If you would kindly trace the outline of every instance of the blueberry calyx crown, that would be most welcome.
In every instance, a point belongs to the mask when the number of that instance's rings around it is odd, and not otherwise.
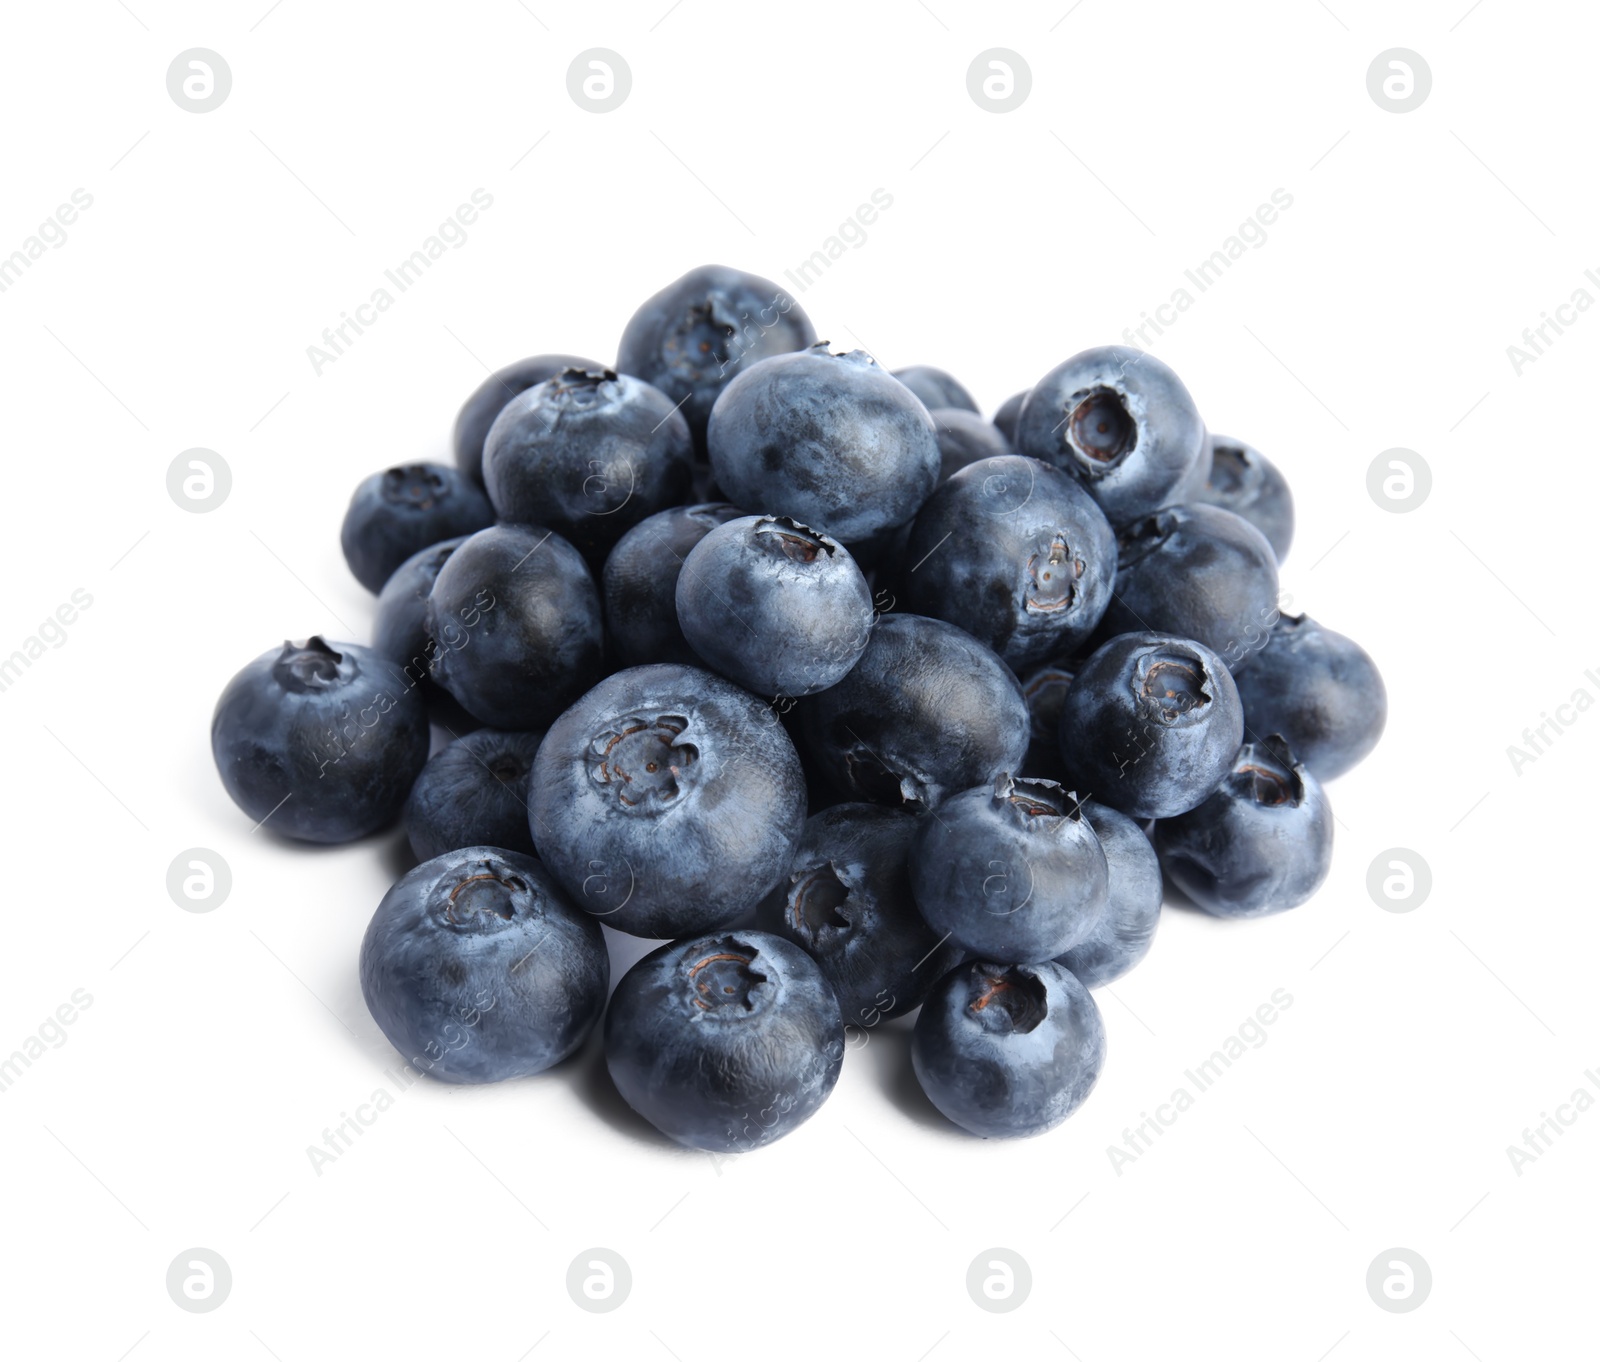
[[[1229,778],[1230,786],[1236,794],[1249,797],[1256,805],[1268,807],[1299,807],[1305,797],[1304,770],[1296,761],[1286,741],[1281,735],[1273,734],[1262,740],[1243,743]]]
[[[727,341],[737,335],[737,322],[730,321],[720,299],[712,294],[703,302],[692,304],[662,342],[662,351],[673,373],[693,383],[701,381],[709,370],[721,373],[731,361]]]
[[[1119,465],[1138,443],[1138,424],[1128,410],[1123,395],[1108,386],[1102,385],[1073,395],[1068,401],[1064,425],[1065,444],[1085,471],[1096,474],[1109,471]]]
[[[1213,490],[1231,496],[1236,496],[1260,478],[1259,468],[1250,450],[1241,445],[1215,441],[1212,446],[1213,461],[1209,484]]]
[[[807,347],[804,353],[818,357],[839,360],[871,368],[879,368],[876,358],[863,349],[839,350],[832,349],[831,341],[822,339]]]
[[[1213,683],[1203,660],[1198,655],[1170,645],[1151,649],[1140,657],[1134,671],[1133,688],[1142,710],[1148,717],[1163,724],[1173,724],[1191,714],[1204,710],[1214,697]]]
[[[444,477],[437,469],[421,464],[413,464],[388,468],[382,476],[381,495],[386,503],[402,505],[420,511],[431,509],[439,501],[449,496],[449,487]]]
[[[1139,561],[1166,541],[1178,526],[1176,520],[1169,511],[1159,511],[1139,518],[1122,528],[1117,534],[1119,570],[1125,570]]]
[[[983,962],[973,964],[968,972],[966,1012],[983,1030],[992,1034],[1025,1034],[1034,1030],[1048,1015],[1047,991],[1043,982],[1034,971],[1025,966],[1010,966]]]
[[[789,919],[794,928],[814,945],[827,931],[850,931],[853,923],[843,910],[849,898],[850,889],[841,877],[832,861],[826,861],[808,870],[794,873],[787,901]]]
[[[765,1001],[770,989],[769,977],[754,965],[760,951],[733,936],[706,940],[686,957],[690,1002],[700,1014],[735,1019],[753,1012]]]
[[[333,690],[349,682],[355,675],[357,670],[354,658],[333,648],[318,634],[300,642],[286,641],[273,669],[275,679],[284,690],[299,693]]]
[[[756,544],[768,552],[800,564],[811,564],[824,554],[831,559],[839,546],[828,537],[787,516],[768,516],[762,518],[752,529],[752,535]]]
[[[600,405],[608,399],[607,386],[617,383],[618,373],[610,368],[593,368],[568,367],[545,382],[541,394],[541,403],[562,408],[588,408]]]
[[[1071,548],[1063,531],[1056,531],[1046,546],[1030,555],[1026,567],[1024,593],[1024,609],[1030,613],[1045,614],[1070,609],[1076,601],[1079,581],[1086,570],[1086,563]]]
[[[996,777],[993,788],[993,799],[1007,809],[1025,825],[1034,819],[1058,820],[1066,818],[1076,822],[1081,818],[1081,805],[1075,794],[1066,790],[1057,782],[1041,778],[1014,778],[1008,773],[1002,772]]]
[[[590,743],[590,775],[596,784],[614,793],[619,805],[629,809],[642,808],[657,809],[672,805],[680,799],[686,782],[694,775],[700,756],[694,744],[677,742],[688,725],[688,719],[674,713],[654,717],[628,716],[597,733]]]
[[[485,859],[461,868],[473,871],[451,882],[440,883],[441,891],[449,886],[435,914],[441,925],[459,931],[484,933],[497,931],[519,916],[526,916],[538,903],[538,890],[522,876],[499,861]]]
[[[925,787],[916,776],[897,772],[866,744],[857,742],[844,752],[846,775],[850,788],[871,802],[920,810],[926,806]]]

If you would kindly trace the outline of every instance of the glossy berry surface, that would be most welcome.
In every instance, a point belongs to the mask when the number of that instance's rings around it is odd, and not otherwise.
[[[979,409],[970,392],[948,372],[929,365],[915,365],[892,371],[894,377],[910,389],[930,412],[938,408],[959,409],[976,414]]]
[[[669,661],[699,666],[700,659],[684,638],[677,618],[676,587],[688,553],[713,529],[744,514],[728,503],[716,502],[675,507],[650,516],[628,531],[607,556],[602,578],[607,635],[612,659],[622,667]]]
[[[805,781],[797,755],[778,717],[756,697],[703,669],[662,663],[614,673],[587,693],[552,724],[537,754],[530,789],[531,828],[542,857],[581,908],[620,931],[647,937],[675,937],[722,927],[756,904],[788,869],[806,817]]]
[[[778,936],[752,931],[701,936],[667,944],[641,959],[618,983],[605,1020],[606,1068],[627,1104],[669,1138],[688,1147],[719,1152],[741,1152],[767,1145],[795,1130],[815,1113],[834,1088],[842,1065],[845,1036],[834,991],[811,956]]]
[[[373,629],[373,649],[396,665],[410,683],[420,685],[425,696],[435,695],[431,674],[433,649],[428,632],[428,602],[436,578],[453,551],[466,541],[464,537],[441,541],[413,555],[394,571],[378,596]]]
[[[922,616],[894,614],[879,618],[862,658],[841,683],[799,704],[807,749],[816,766],[845,798],[913,809],[932,809],[949,795],[990,781],[998,772],[1018,769],[1027,749],[1030,729],[1027,707],[1015,677],[995,653],[955,626]]]
[[[735,376],[764,358],[806,348],[817,340],[815,332],[803,310],[787,292],[769,280],[730,268],[713,265],[693,269],[646,301],[629,320],[620,341],[616,368],[658,388],[681,410],[698,445],[703,447],[710,413],[719,394]]]
[[[868,804],[850,803],[831,806],[808,819],[789,871],[759,908],[758,925],[789,940],[814,958],[837,993],[845,1024],[865,1029],[916,1008],[940,977],[961,959],[961,950],[945,941],[923,920],[912,894],[908,859],[920,820],[910,813]]]
[[[919,1013],[913,1033],[912,1058],[917,1080],[932,1103],[950,1120],[975,1135],[992,1139],[1039,1135],[1061,1124],[1080,1106],[1095,1085],[1104,1062],[1105,1034],[1100,1012],[1085,986],[1063,967],[1052,962],[1014,965],[973,960],[956,967],[936,986]]]
[[[286,836],[319,843],[346,843],[393,824],[429,751],[429,730],[422,697],[391,662],[366,647],[329,643],[315,636],[266,651],[232,678],[219,699],[212,719],[212,751],[226,792],[251,820]]]
[[[1019,671],[1071,650],[1090,636],[1111,604],[1118,545],[1105,515],[1077,481],[1031,458],[1009,455],[970,464],[941,485],[919,512],[904,553],[915,568],[903,576],[906,609],[952,622],[994,650],[1011,667]]]
[[[1171,635],[1141,633],[1118,636],[1097,650],[1076,674],[1062,709],[1061,752],[1071,782],[1084,799],[1092,798],[1138,819],[1173,817],[1200,804],[1228,773],[1243,737],[1243,714],[1235,682],[1220,657],[1200,643]]]
[[[456,466],[470,479],[481,486],[483,482],[482,465],[484,441],[496,417],[511,400],[526,390],[568,369],[587,370],[603,368],[598,362],[578,356],[559,354],[548,354],[525,358],[495,371],[479,385],[463,404],[455,421],[452,443]]]
[[[1357,643],[1305,616],[1284,615],[1277,620],[1266,644],[1240,679],[1239,691],[1244,710],[1246,733],[1253,739],[1275,733],[1284,737],[1297,757],[1321,782],[1333,779],[1353,768],[1373,750],[1383,733],[1387,717],[1387,692],[1375,662]]]
[[[1219,917],[1256,917],[1289,909],[1304,903],[1324,883],[1330,867],[1334,832],[1333,815],[1320,783],[1296,759],[1277,735],[1243,745],[1228,776],[1208,799],[1186,814],[1157,822],[1154,839],[1164,873],[1198,906]]]
[[[866,647],[873,623],[873,601],[866,579],[850,554],[835,540],[784,516],[751,516],[730,521],[712,530],[688,553],[677,581],[675,599],[678,621],[686,641],[708,667],[749,690],[767,697],[809,695],[838,683],[856,663]]]
[[[481,729],[464,735],[431,757],[415,781],[404,810],[404,824],[413,852],[421,862],[464,847],[488,846],[529,855],[536,854],[527,811],[527,787],[532,766],[542,735],[536,732]]]
[[[1052,782],[999,776],[992,785],[965,791],[943,802],[936,817],[922,818],[910,860],[913,891],[921,913],[935,933],[984,960],[1023,963],[1052,959],[1084,939],[1103,915],[1108,899],[1107,863],[1096,836],[1072,794]]]
[[[1125,975],[1147,955],[1159,920],[1163,899],[1163,883],[1159,860],[1149,839],[1138,823],[1104,804],[1090,800],[1082,809],[1103,850],[1108,870],[1108,897],[1106,911],[1081,941],[1056,959],[1092,990]]]
[[[1234,513],[1209,505],[1187,505],[1159,511],[1129,523],[1120,531],[1115,596],[1104,615],[1099,638],[1142,629],[1170,633],[1197,640],[1218,654],[1234,673],[1244,669],[1264,645],[1278,613],[1279,586],[1275,556],[1261,533]]]
[[[917,397],[861,350],[835,354],[823,343],[798,353],[779,356],[745,368],[725,389],[712,413],[707,438],[712,470],[726,497],[749,511],[790,516],[849,545],[910,520],[938,482],[940,455],[933,420]]]
[[[1192,499],[1225,508],[1251,523],[1268,541],[1279,564],[1284,561],[1294,536],[1294,502],[1286,479],[1273,463],[1252,446],[1229,437],[1212,435],[1208,439],[1211,461],[1205,485]]]
[[[487,493],[499,519],[553,528],[597,564],[627,530],[648,516],[679,503],[688,492],[693,445],[687,423],[666,396],[640,379],[606,370],[566,370],[518,395],[501,411],[486,439],[482,466]]]
[[[1205,428],[1192,398],[1176,374],[1153,355],[1121,345],[1086,350],[1053,369],[1030,391],[1019,414],[1014,441],[1018,450],[1062,469],[1082,481],[1115,526],[1176,501],[1204,448]]]
[[[341,529],[341,547],[352,573],[370,592],[379,593],[391,575],[411,556],[440,541],[471,534],[492,524],[495,515],[481,489],[456,468],[439,464],[412,464],[391,468],[369,476],[354,492]]]
[[[602,1016],[609,979],[609,959],[600,926],[571,906],[536,859],[482,845],[456,850],[417,866],[394,885],[381,901],[362,942],[359,966],[363,997],[380,1029],[411,1067],[448,1083],[487,1083],[537,1074],[575,1052]]]
[[[953,474],[978,461],[1010,454],[1014,452],[1007,438],[997,427],[974,412],[953,408],[938,408],[929,411],[935,423],[940,456],[940,483],[947,481]]]
[[[434,646],[433,677],[474,717],[497,728],[530,729],[543,727],[598,677],[601,663],[602,632],[599,593],[579,553],[556,533],[536,526],[501,524],[475,534],[454,550],[439,572],[430,594],[427,629]]]

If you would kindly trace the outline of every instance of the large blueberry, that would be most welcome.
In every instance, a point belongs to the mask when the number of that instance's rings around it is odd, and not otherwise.
[[[702,669],[664,663],[614,673],[587,693],[551,725],[536,758],[530,789],[531,826],[542,857],[582,908],[619,930],[646,937],[673,937],[722,927],[756,904],[788,869],[806,817],[805,779],[791,741],[773,711],[746,691]]]
[[[329,643],[316,636],[266,651],[232,678],[219,699],[212,720],[212,748],[219,774],[230,797],[250,818],[288,836],[319,843],[344,843],[384,828],[397,819],[412,784],[428,757],[429,729],[422,696],[393,663],[366,647]]]
[[[353,494],[341,528],[341,547],[351,571],[367,590],[377,593],[407,558],[440,541],[471,534],[492,524],[495,515],[481,489],[456,468],[438,464],[413,464],[391,468],[367,477]]]
[[[1156,824],[1154,840],[1164,873],[1199,906],[1219,917],[1256,917],[1292,908],[1308,900],[1325,880],[1330,867],[1334,832],[1333,815],[1319,781],[1297,761],[1280,736],[1243,744],[1230,772],[1215,792],[1194,810]]]
[[[761,904],[757,923],[802,947],[816,960],[835,989],[846,1024],[865,1029],[916,1008],[939,978],[962,958],[960,949],[941,940],[920,915],[912,893],[908,856],[920,822],[913,814],[869,804],[847,803],[827,808],[808,819],[788,875]]]
[[[947,371],[929,365],[914,365],[893,371],[893,376],[909,388],[930,411],[940,408],[964,410],[976,414],[979,409],[970,392]]]
[[[1077,673],[1062,708],[1061,752],[1071,781],[1085,799],[1093,798],[1137,819],[1173,817],[1201,803],[1228,772],[1243,736],[1243,712],[1233,678],[1215,652],[1192,640],[1156,632],[1116,636],[1094,653]]]
[[[1122,976],[1142,960],[1149,950],[1158,922],[1163,900],[1163,882],[1159,861],[1148,837],[1138,823],[1097,800],[1084,803],[1083,810],[1100,843],[1108,868],[1108,907],[1085,938],[1056,959],[1088,987],[1093,989]]]
[[[1169,633],[1196,640],[1217,653],[1234,673],[1243,669],[1265,643],[1277,614],[1279,587],[1275,556],[1263,535],[1242,518],[1219,507],[1201,504],[1167,508],[1130,522],[1120,532],[1114,599],[1106,610],[1098,638],[1141,630]]]
[[[396,664],[410,682],[421,685],[425,694],[434,693],[431,672],[433,649],[428,632],[428,602],[435,580],[453,551],[465,541],[465,537],[444,540],[413,555],[393,572],[377,598],[372,649]]]
[[[607,556],[602,578],[607,632],[613,660],[622,667],[659,662],[698,664],[699,658],[683,637],[676,610],[676,588],[686,556],[713,529],[744,514],[731,504],[716,502],[675,507],[650,516],[628,531]]]
[[[1014,965],[971,960],[950,971],[924,1003],[913,1030],[912,1056],[915,1073],[926,1095],[948,1119],[972,1133],[986,1138],[1034,1136],[1060,1125],[1080,1106],[1096,1083],[1104,1061],[1105,1033],[1099,1010],[1085,986],[1065,968],[1052,962]]]
[[[835,540],[783,516],[749,516],[720,525],[704,537],[686,557],[676,585],[676,613],[685,639],[710,668],[748,689],[766,696],[805,696],[836,684],[856,664],[867,645],[873,622],[873,595],[852,556]]]
[[[484,441],[497,416],[509,401],[524,391],[568,369],[588,370],[603,367],[595,361],[572,355],[547,354],[525,358],[492,373],[465,401],[456,419],[452,441],[456,465],[470,478],[481,486]]]
[[[783,355],[746,367],[726,388],[713,411],[708,429],[708,451],[717,482],[731,500],[751,511],[792,516],[849,544],[911,519],[939,480],[940,454],[933,420],[916,396],[864,352],[832,353],[824,342],[800,353]]]
[[[403,813],[406,830],[413,852],[422,862],[463,847],[489,846],[530,855],[536,853],[527,811],[527,786],[542,734],[528,731],[503,731],[485,728],[464,735],[431,757],[415,781]]]
[[[1019,451],[1053,464],[1081,480],[1115,526],[1174,502],[1203,452],[1205,429],[1192,398],[1176,374],[1160,360],[1144,352],[1122,346],[1105,346],[1082,352],[1053,369],[1029,393],[1020,412],[1013,442]]]
[[[490,846],[457,849],[416,867],[396,883],[383,898],[367,930],[359,953],[363,998],[380,1029],[410,1065],[448,1083],[485,1083],[537,1074],[576,1051],[605,1010],[609,959],[600,926],[573,907],[534,858]]]
[[[687,1147],[719,1152],[745,1152],[780,1139],[810,1118],[832,1092],[842,1065],[844,1037],[838,1001],[817,964],[803,950],[770,933],[754,931],[703,936],[670,943],[639,960],[619,981],[605,1020],[606,1065],[618,1091],[631,1107],[664,1134]]]
[[[693,269],[646,301],[628,322],[619,345],[617,368],[660,389],[683,413],[696,442],[703,447],[709,415],[720,392],[742,370],[767,357],[801,349],[816,341],[816,334],[806,314],[786,291],[765,278],[722,266],[710,265]]]
[[[918,514],[905,553],[913,567],[903,575],[906,608],[955,623],[995,651],[1017,671],[1071,650],[1090,636],[1108,609],[1117,571],[1117,542],[1104,514],[1077,481],[1035,459],[1008,454],[970,464],[940,486]]]
[[[1229,509],[1256,527],[1270,543],[1280,565],[1286,556],[1293,538],[1294,524],[1293,498],[1286,480],[1274,464],[1252,446],[1229,437],[1212,435],[1208,437],[1211,461],[1207,483],[1192,499]]]
[[[475,534],[453,552],[437,575],[429,600],[428,635],[434,644],[433,676],[466,710],[482,722],[502,729],[542,728],[600,674],[602,631],[599,595],[586,564],[574,548],[554,532],[536,526],[501,524]]]
[[[1013,453],[1012,446],[1000,429],[974,412],[953,408],[938,408],[929,411],[936,425],[936,436],[940,452],[940,483],[946,481],[959,470],[979,461]]]
[[[1107,902],[1107,863],[1095,833],[1079,809],[1076,797],[1053,782],[1001,776],[991,785],[965,791],[946,800],[935,815],[922,819],[910,860],[913,893],[924,918],[934,931],[974,955],[987,960],[1024,963],[1052,959],[1084,939],[1103,915]]]
[[[680,502],[689,490],[692,442],[687,423],[665,395],[642,380],[607,370],[567,370],[523,392],[503,408],[484,442],[483,473],[488,496],[500,519],[552,527],[598,564],[612,545],[643,518]]]
[[[920,616],[893,614],[879,618],[862,658],[841,683],[800,703],[806,743],[813,760],[846,798],[914,809],[933,809],[948,795],[991,781],[998,772],[1018,770],[1029,745],[1029,712],[1015,677],[994,652],[951,623]]]
[[[1374,660],[1356,642],[1318,624],[1307,615],[1279,617],[1265,645],[1238,682],[1247,733],[1254,737],[1275,733],[1282,735],[1306,769],[1322,781],[1331,780],[1352,768],[1373,750],[1385,727],[1388,696]]]

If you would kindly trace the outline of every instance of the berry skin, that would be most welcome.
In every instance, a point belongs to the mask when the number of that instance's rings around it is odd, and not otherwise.
[[[1282,734],[1297,757],[1319,781],[1330,781],[1354,767],[1372,751],[1382,734],[1387,716],[1387,693],[1374,661],[1358,644],[1304,616],[1280,616],[1265,645],[1238,683],[1248,735]]]
[[[975,412],[954,408],[936,408],[929,412],[935,423],[941,462],[939,480],[941,484],[964,467],[982,460],[1014,453],[1010,443],[1002,432]]]
[[[380,1028],[410,1066],[448,1083],[487,1083],[537,1074],[575,1052],[602,1016],[609,979],[609,959],[600,926],[568,904],[543,867],[532,857],[481,845],[456,850],[417,866],[388,890],[368,927],[360,952],[360,977],[366,1005]]]
[[[341,547],[352,573],[370,592],[379,593],[391,575],[411,556],[443,540],[469,535],[494,523],[494,513],[480,488],[456,468],[439,464],[414,464],[395,467],[371,475],[355,489],[341,529]]]
[[[419,685],[426,699],[437,699],[439,691],[432,681],[431,665],[434,648],[428,636],[428,600],[437,576],[454,550],[467,540],[463,537],[441,541],[409,557],[387,580],[377,599],[372,649],[395,664],[410,683]]]
[[[212,748],[219,774],[230,797],[251,819],[287,836],[318,843],[344,843],[392,825],[428,755],[429,729],[421,694],[390,661],[362,646],[329,643],[315,636],[265,652],[233,677],[219,699],[212,721]]]
[[[1076,797],[1052,782],[1002,776],[990,786],[965,791],[943,802],[936,816],[922,819],[910,860],[912,888],[922,915],[934,932],[981,959],[1023,963],[1053,959],[1086,938],[1106,911],[1108,890],[1107,862],[1094,831],[1079,810]]]
[[[976,414],[979,408],[968,390],[948,372],[932,366],[916,365],[892,371],[893,376],[910,389],[930,412],[940,408],[964,410]]]
[[[1121,346],[1106,346],[1082,352],[1053,369],[1027,394],[1013,440],[1019,452],[1051,463],[1081,480],[1115,526],[1178,501],[1204,448],[1206,431],[1192,398],[1173,370],[1146,352]]]
[[[924,1003],[913,1030],[912,1059],[917,1079],[932,1103],[952,1122],[984,1138],[1036,1136],[1061,1124],[1082,1104],[1098,1079],[1105,1053],[1104,1025],[1097,1006],[1085,986],[1065,968],[1052,962],[1017,966],[971,959],[945,975]]]
[[[1134,820],[1099,802],[1086,802],[1082,810],[1100,842],[1108,867],[1108,903],[1106,911],[1083,940],[1056,959],[1091,989],[1097,988],[1124,975],[1143,959],[1150,947],[1158,923],[1163,900],[1163,880],[1157,855],[1143,829]]]
[[[1297,762],[1281,738],[1276,735],[1243,745],[1229,775],[1209,798],[1186,814],[1157,822],[1154,839],[1164,873],[1197,905],[1218,917],[1257,917],[1294,908],[1309,899],[1326,879],[1331,861],[1334,827],[1330,806],[1318,780]]]
[[[1112,639],[1085,661],[1068,690],[1062,713],[1061,740],[1063,760],[1075,789],[1136,819],[1173,817],[1200,804],[1228,773],[1243,737],[1243,713],[1235,683],[1220,657],[1200,643],[1170,635],[1137,632]]]
[[[639,961],[619,980],[605,1020],[606,1066],[617,1089],[628,1105],[668,1137],[687,1147],[718,1152],[741,1152],[769,1144],[796,1129],[816,1112],[833,1090],[843,1062],[844,1036],[837,998],[818,966],[802,949],[766,932],[720,933],[666,944]]]
[[[1028,389],[1014,394],[1006,400],[996,412],[992,422],[1005,438],[1010,446],[1015,447],[1018,421],[1023,406],[1028,394]]]
[[[738,509],[722,501],[675,507],[650,516],[627,532],[607,557],[602,578],[609,651],[614,662],[623,667],[665,662],[698,665],[701,660],[683,636],[677,617],[676,590],[682,567],[691,550],[713,529],[743,515]]]
[[[527,790],[530,772],[542,735],[536,732],[480,729],[455,740],[428,760],[413,786],[403,814],[409,842],[419,862],[465,847],[488,846],[529,855],[536,854],[527,812]]]
[[[683,636],[708,667],[749,690],[764,696],[803,696],[828,688],[843,678],[865,651],[873,622],[873,600],[867,581],[851,556],[838,542],[785,517],[751,516],[730,521],[709,532],[687,555],[676,585],[676,610]]]
[[[1228,437],[1212,435],[1207,438],[1211,458],[1207,479],[1192,500],[1212,504],[1234,512],[1256,527],[1267,539],[1280,566],[1285,559],[1294,535],[1294,503],[1287,481],[1273,463],[1252,446]]]
[[[568,369],[583,371],[602,368],[597,362],[573,355],[551,354],[525,358],[494,372],[467,398],[456,419],[452,442],[456,466],[480,487],[483,483],[482,465],[484,441],[494,421],[506,404],[522,392]]]

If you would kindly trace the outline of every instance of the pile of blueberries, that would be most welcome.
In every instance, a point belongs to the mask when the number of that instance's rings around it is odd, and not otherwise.
[[[954,1123],[979,1136],[1030,1136],[1062,1123],[1088,1095],[1104,1062],[1104,1027],[1091,990],[1128,972],[1148,951],[1165,894],[1223,918],[1255,917],[1303,904],[1328,874],[1334,825],[1323,786],[1372,750],[1386,719],[1385,688],[1365,651],[1307,617],[1279,614],[1278,566],[1293,536],[1292,498],[1280,472],[1252,446],[1209,433],[1179,377],[1152,355],[1112,345],[1075,354],[984,421],[965,388],[937,368],[883,369],[864,351],[831,351],[793,300],[773,283],[726,267],[697,268],[646,302],[626,325],[614,367],[566,354],[532,357],[494,373],[464,403],[454,427],[455,464],[391,467],[358,486],[342,528],[344,556],[378,601],[372,643],[284,642],[238,672],[216,705],[211,741],[224,788],[250,819],[310,843],[351,842],[402,821],[419,863],[382,898],[360,949],[361,986],[375,1021],[411,1065],[446,1082],[485,1083],[537,1073],[573,1055],[604,1016],[605,1064],[625,1102],[674,1141],[710,1151],[749,1150],[787,1134],[815,1112],[837,1082],[848,1037],[915,1010],[911,1062],[927,1098]],[[612,995],[604,925],[664,943],[625,972]],[[431,755],[433,725],[454,739]]]

